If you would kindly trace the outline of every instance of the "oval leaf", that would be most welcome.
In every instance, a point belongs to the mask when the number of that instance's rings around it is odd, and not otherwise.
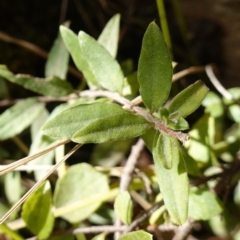
[[[48,58],[45,67],[45,77],[57,76],[58,77],[62,79],[66,79],[66,76],[68,68],[69,57],[69,53],[66,48],[63,41],[60,33],[59,33],[48,55]],[[69,26],[69,22],[68,22],[64,24]]]
[[[220,214],[222,211],[222,205],[216,195],[209,191],[208,189],[204,188],[192,188],[189,197],[189,216],[196,220],[208,220],[215,216]]]
[[[114,58],[110,54],[107,50],[94,39],[84,32],[80,30],[79,35],[79,42],[81,50],[85,60],[90,67],[91,73],[102,87],[108,90],[115,92],[122,93],[123,81],[124,77],[120,66]]]
[[[108,184],[108,180],[106,175],[98,172],[92,167],[85,163],[77,164],[69,168],[67,172],[62,178],[58,179],[55,192],[54,199],[54,204],[56,208],[66,207],[80,201],[86,200],[97,195],[102,193],[106,193],[109,189]],[[62,215],[62,217],[72,223],[79,222],[89,217],[101,204],[101,202],[95,202],[83,208],[77,210],[77,209],[70,213]]]
[[[84,128],[93,122],[98,121],[103,118],[104,118],[118,114],[124,113],[127,111],[122,109],[119,105],[111,103],[101,102],[90,104],[83,104],[66,110],[59,114],[55,118],[51,119],[43,126],[42,130],[43,134],[53,137],[64,139],[71,139],[74,134],[78,131]]]
[[[73,92],[73,89],[71,85],[66,81],[61,81],[63,80],[55,76],[44,79],[38,78],[30,76],[31,75],[19,74],[15,75],[8,70],[5,65],[0,65],[0,76],[6,79],[11,82],[19,85],[27,89],[40,94],[48,96],[58,97],[65,96]]]
[[[151,240],[153,239],[151,234],[148,233],[142,230],[138,230],[140,231],[134,231],[126,234],[120,237],[119,240],[139,240],[137,239],[146,240]]]
[[[143,38],[141,53],[140,55],[138,69],[138,78],[140,86],[140,93],[142,97],[143,101],[147,108],[153,112],[162,106],[162,105],[166,100],[169,94],[171,88],[172,74],[172,65],[170,55],[167,47],[164,41],[163,36],[160,30],[156,24],[153,21],[148,27]]]
[[[119,217],[122,222],[126,224],[130,224],[132,220],[133,212],[133,205],[130,194],[126,191],[119,193],[115,200],[114,207],[115,212],[118,217]]]
[[[174,97],[169,106],[169,111],[171,112],[175,112],[175,111],[179,112],[180,116],[184,118],[186,117],[198,108],[206,95],[208,91],[208,88],[204,85],[202,81],[198,81],[189,86]]]
[[[78,36],[72,31],[66,27],[62,26],[60,26],[60,32],[63,40],[66,47],[70,53],[73,60],[76,66],[83,74],[86,79],[88,84],[91,89],[94,89],[99,88],[99,85],[97,81],[92,73],[88,64],[85,59],[81,49],[79,45]]]
[[[184,161],[180,153],[179,148],[179,144],[177,140],[169,136],[164,137],[166,144],[162,139],[161,134],[157,133],[154,139],[153,148],[153,157],[155,165],[157,178],[162,196],[163,196],[164,202],[172,220],[176,224],[182,224],[186,221],[188,212],[188,199],[189,187],[188,178],[186,170]],[[164,166],[164,162],[172,162],[172,168],[168,169]],[[166,146],[162,148],[159,144],[161,141]],[[166,138],[171,138],[167,140]]]
[[[114,113],[110,116],[107,116],[100,119],[89,124],[89,125],[75,133],[71,139],[73,141],[79,143],[101,143],[105,142],[110,141],[122,140],[135,137],[143,134],[150,126],[149,122],[140,116],[134,115],[129,112],[125,111],[121,113]]]
[[[35,102],[37,100],[33,98],[29,98],[20,102],[9,108],[4,112],[0,115],[0,140],[4,140],[9,138],[15,136],[20,133],[25,129],[30,126],[33,121],[37,118],[44,108],[44,104]]]
[[[120,16],[120,14],[115,14],[108,22],[104,28],[98,39],[98,41],[102,46],[106,48],[106,50],[110,53],[113,58],[116,58],[117,50],[118,46],[119,34]]]
[[[23,205],[22,216],[23,219],[29,229],[32,232],[38,236],[38,239],[47,239],[51,232],[54,226],[54,219],[53,215],[51,211],[52,205],[52,196],[51,191],[50,184],[47,180],[47,182],[43,183],[40,188],[39,188],[27,199]]]

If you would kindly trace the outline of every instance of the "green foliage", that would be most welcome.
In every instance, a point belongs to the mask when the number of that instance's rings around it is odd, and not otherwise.
[[[162,105],[166,100],[169,94],[171,88],[172,74],[172,65],[170,55],[161,33],[157,25],[154,22],[149,25],[143,38],[141,53],[139,60],[138,73],[138,78],[140,86],[140,93],[142,97],[144,103],[149,110],[153,112],[162,106]]]
[[[32,232],[37,235],[39,239],[46,239],[50,234],[54,226],[54,218],[53,214],[51,210],[52,206],[52,196],[51,192],[50,183],[46,182],[33,193],[26,201],[23,206],[22,217],[26,225],[29,229]]]
[[[146,224],[172,223],[178,225],[184,224],[188,217],[209,222],[224,211],[223,206],[217,194],[211,191],[217,189],[217,179],[207,186],[208,181],[215,173],[211,169],[227,169],[236,157],[240,142],[239,117],[239,88],[230,89],[233,99],[223,99],[212,92],[208,93],[208,88],[199,80],[172,97],[170,93],[172,85],[172,62],[161,32],[155,22],[151,23],[144,34],[137,72],[129,60],[120,65],[116,59],[119,32],[120,14],[110,19],[97,41],[82,30],[77,35],[65,26],[60,26],[60,32],[50,52],[45,71],[46,79],[40,79],[26,75],[14,75],[4,65],[0,66],[0,77],[43,96],[24,99],[6,110],[0,115],[0,140],[8,140],[13,137],[21,150],[25,149],[20,137],[32,140],[30,146],[30,155],[38,153],[33,159],[25,158],[21,162],[33,161],[27,165],[34,173],[34,179],[40,182],[47,179],[47,170],[40,167],[51,167],[53,172],[59,164],[63,163],[63,172],[51,181],[54,187],[52,193],[49,182],[45,181],[24,203],[21,216],[27,228],[40,239],[73,239],[73,236],[49,236],[58,228],[64,231],[71,227],[84,226],[94,223],[99,225],[115,221],[114,216],[119,218],[125,225],[131,225],[138,216],[139,204],[147,209],[153,204],[146,196],[152,186],[155,201],[162,201],[161,207],[138,227],[145,229]],[[9,204],[15,204],[26,189],[21,186],[21,174],[10,172],[2,179],[5,189],[6,198]],[[74,162],[64,163],[65,157],[59,163],[59,152],[61,158],[69,148],[70,144],[48,153],[42,149],[55,150],[61,143],[65,144],[69,140],[81,145],[89,143],[100,144],[94,146],[88,156],[75,154]],[[128,167],[123,172],[122,167],[125,157],[130,161],[138,156],[142,149],[138,149],[139,138],[143,139],[153,158],[154,169],[146,164],[148,153],[143,154],[135,172],[131,172]],[[66,78],[69,54],[76,66],[83,74],[82,83],[87,83],[86,90],[73,89]],[[124,234],[119,239],[123,240],[142,239],[152,239],[152,235],[141,230]],[[185,118],[202,104],[206,111],[192,126]],[[239,207],[239,175],[233,175],[228,184],[235,187],[234,204]],[[233,124],[231,128],[225,133],[223,126],[224,108]],[[16,158],[23,155],[20,151],[13,154],[0,148],[0,156]],[[126,170],[131,181],[123,192],[119,178],[125,179]],[[66,103],[46,106],[46,101],[66,101]],[[12,236],[13,232],[4,225],[1,229],[5,234]],[[108,234],[104,232],[97,235],[92,239],[106,239]],[[1,214],[10,207],[1,203]],[[86,239],[84,234],[76,236],[77,239]],[[10,211],[7,217],[16,218]],[[14,239],[22,239],[20,235],[16,235]],[[69,168],[66,164],[75,162]],[[53,167],[54,157],[57,163]],[[188,134],[183,131],[190,129]],[[83,163],[90,158],[89,163]],[[58,224],[54,225],[56,217]],[[144,161],[143,168],[140,161]],[[9,169],[13,169],[14,162]],[[195,182],[196,178],[201,183]],[[131,147],[136,142],[135,146]]]
[[[69,82],[63,81],[59,78],[55,76],[52,76],[48,78],[44,79],[42,79],[30,76],[31,75],[19,74],[15,75],[8,70],[5,65],[0,65],[0,76],[8,80],[13,83],[17,84],[27,89],[32,91],[43,95],[48,96],[58,97],[65,96],[73,92],[73,89]]]
[[[79,200],[83,201],[102,193],[108,192],[108,182],[107,178],[104,174],[97,172],[94,168],[89,165],[82,163],[71,167],[63,177],[58,180],[56,187],[54,198],[54,206],[57,208],[61,208],[63,209],[69,207],[70,209],[72,204],[73,205],[80,201]],[[67,214],[61,214],[62,217],[72,223],[79,222],[87,218],[100,206],[101,202],[96,202],[78,210],[74,208]]]
[[[136,231],[129,233],[128,233],[119,238],[119,240],[133,240],[137,239],[148,240],[152,240],[152,235],[141,230],[137,231]]]
[[[161,192],[166,206],[173,222],[177,224],[182,224],[185,222],[188,215],[188,201],[189,185],[188,180],[187,173],[184,161],[179,150],[179,146],[177,140],[166,135],[157,133],[154,140],[153,147],[153,153],[154,163],[156,168],[156,172]]]
[[[9,138],[15,136],[20,133],[32,124],[34,120],[38,117],[44,106],[42,103],[37,103],[36,99],[32,98],[28,98],[28,99],[22,101],[18,103],[14,106],[8,109],[3,113],[0,116],[0,140],[4,140]]]
[[[133,205],[130,194],[126,191],[119,193],[115,200],[114,207],[115,212],[118,217],[119,217],[122,222],[126,224],[130,224],[132,220],[133,210]]]

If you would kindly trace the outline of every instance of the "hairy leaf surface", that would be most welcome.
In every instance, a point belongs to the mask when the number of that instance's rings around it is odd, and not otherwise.
[[[100,102],[90,104],[83,104],[66,110],[47,122],[42,128],[43,134],[53,137],[64,139],[71,139],[74,134],[84,128],[88,126],[89,124],[102,119],[120,114],[125,114],[126,110],[122,109],[119,105],[112,103]]]
[[[156,110],[161,107],[166,100],[169,94],[171,88],[172,74],[172,65],[170,55],[167,47],[164,41],[163,36],[160,30],[156,24],[153,21],[148,27],[143,38],[141,53],[140,55],[138,69],[138,78],[140,86],[140,93],[142,97],[143,101],[147,108],[151,110],[152,112]]]
[[[48,96],[58,97],[65,96],[73,92],[73,88],[72,88],[71,84],[66,81],[62,81],[60,78],[53,76],[45,79],[39,78],[24,74],[19,74],[15,75],[7,69],[5,65],[0,65],[0,76],[6,79],[11,82],[19,85],[27,89],[40,94]]]
[[[102,118],[89,124],[89,125],[75,133],[71,139],[75,142],[82,143],[101,143],[109,141],[122,140],[135,137],[140,135],[144,133],[150,126],[149,122],[140,116],[134,115],[129,112],[123,110],[123,112],[110,115]]]
[[[191,114],[194,111],[198,108],[206,95],[208,91],[208,88],[204,85],[202,81],[198,81],[189,86],[174,97],[169,106],[169,111],[171,112],[175,112],[175,111],[179,112],[180,116],[184,118]]]
[[[4,140],[17,135],[31,125],[33,121],[37,118],[44,108],[44,104],[35,102],[37,100],[33,98],[29,98],[27,99],[22,101],[9,108],[0,115],[0,140]]]
[[[171,136],[166,136],[162,138],[161,134],[157,133],[154,140],[153,147],[153,156],[156,169],[156,173],[161,193],[163,197],[165,205],[170,215],[172,221],[177,224],[182,224],[186,221],[188,213],[188,203],[189,187],[188,178],[186,170],[184,161],[180,153],[179,148],[179,144],[177,140],[170,137]],[[172,162],[171,170],[166,168],[164,163],[168,163]],[[165,139],[166,143],[164,143],[163,138]],[[159,143],[163,143],[162,147]]]
[[[98,39],[98,42],[103,46],[106,48],[113,58],[116,58],[118,46],[119,34],[120,16],[120,14],[115,14],[108,22],[104,28]]]
[[[123,81],[124,77],[120,66],[114,58],[110,54],[107,50],[94,39],[83,31],[79,31],[79,43],[84,59],[88,65],[91,73],[102,87],[108,90],[115,92],[122,93],[123,85]]]
[[[86,200],[109,190],[107,177],[105,174],[97,172],[93,167],[85,163],[80,163],[82,164],[77,164],[69,168],[67,172],[62,178],[58,179],[54,196],[54,204],[56,208],[71,206],[73,204],[80,201]],[[96,202],[84,207],[86,208],[76,209],[70,213],[64,214],[62,217],[72,223],[79,222],[89,217],[101,204],[101,202]]]

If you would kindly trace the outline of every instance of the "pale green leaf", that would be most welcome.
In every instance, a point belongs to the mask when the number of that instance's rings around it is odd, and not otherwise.
[[[48,237],[51,233],[54,226],[54,218],[52,212],[52,197],[50,183],[47,181],[40,186],[25,202],[23,205],[22,212],[21,216],[25,223],[27,227],[30,231],[38,236],[38,239],[47,239]]]
[[[101,143],[105,142],[110,141],[122,140],[139,136],[143,134],[150,126],[149,122],[145,119],[140,116],[135,115],[127,111],[122,110],[124,111],[120,113],[114,113],[110,116],[103,117],[100,119],[91,123],[87,126],[78,131],[72,136],[71,140],[75,142],[82,143]]]
[[[29,155],[31,155],[37,152],[41,149],[43,149],[50,145],[54,140],[47,136],[42,135],[41,130],[40,130],[42,126],[45,122],[48,119],[49,115],[48,111],[44,108],[39,117],[35,120],[31,126],[31,130],[32,142],[30,148]],[[54,154],[54,150],[52,151],[47,153],[27,163],[27,165],[51,165],[53,162]],[[49,170],[37,170],[33,172],[36,180],[40,180]]]
[[[118,114],[124,113],[127,111],[122,109],[119,105],[111,103],[101,102],[98,102],[90,104],[84,104],[73,107],[62,112],[53,118],[48,121],[42,128],[43,134],[53,137],[64,139],[70,139],[78,131],[84,128],[93,122],[98,121],[103,118],[104,118]]]
[[[140,93],[142,97],[143,101],[147,108],[153,112],[162,106],[162,105],[166,100],[169,94],[171,88],[172,74],[172,65],[169,51],[164,41],[163,36],[160,30],[156,24],[153,21],[148,27],[143,38],[141,53],[139,60],[138,73],[138,78],[140,86]]]
[[[0,115],[0,140],[4,140],[15,136],[22,132],[24,130],[31,125],[33,121],[37,118],[43,109],[44,108],[44,104],[35,102],[37,100],[33,98],[29,98],[27,99],[22,101],[9,108]]]
[[[80,201],[86,200],[102,193],[106,193],[109,189],[107,176],[103,174],[98,172],[91,166],[85,163],[80,163],[82,164],[77,164],[69,168],[67,172],[62,178],[58,179],[54,196],[54,204],[56,208],[65,207],[71,205]],[[62,217],[72,223],[79,222],[89,217],[102,203],[98,201],[91,204],[83,208],[74,210],[70,213],[65,213]]]
[[[28,75],[23,74],[19,74],[15,75],[7,69],[5,65],[0,65],[0,76],[6,79],[11,82],[19,85],[27,89],[40,94],[48,96],[58,97],[65,96],[73,92],[73,88],[72,88],[71,84],[66,81],[62,81],[60,78],[56,77],[55,76],[44,79],[38,78]]]
[[[79,43],[83,56],[89,67],[89,70],[101,86],[106,89],[115,92],[122,93],[123,81],[124,77],[120,66],[115,59],[111,56],[109,52],[94,39],[83,31],[79,31]]]
[[[70,53],[73,60],[76,66],[83,74],[90,88],[93,89],[99,88],[99,84],[97,80],[90,70],[90,67],[86,61],[84,57],[84,55],[81,49],[79,44],[78,37],[76,34],[66,27],[62,26],[60,26],[60,31],[61,35],[66,47]]]
[[[64,44],[60,33],[59,33],[48,55],[48,58],[45,67],[45,77],[57,76],[58,77],[65,80],[68,68],[69,57],[69,53],[66,48]],[[69,26],[69,22],[65,23],[66,28],[67,27]]]
[[[95,237],[90,240],[105,240],[106,238],[106,233],[102,233],[95,236]]]
[[[213,217],[220,214],[222,211],[222,205],[216,195],[205,188],[192,188],[190,192],[189,199],[189,216],[194,219],[197,220],[208,220]]]
[[[126,140],[110,142],[106,142],[101,144],[96,144],[93,149],[91,156],[90,162],[92,165],[105,167],[110,168],[108,167],[113,167],[119,164],[122,160],[128,153],[131,147],[132,142],[133,144],[133,139],[128,139]]]
[[[210,136],[209,132],[213,131],[211,129],[215,127],[211,124],[214,120],[209,114],[205,114],[196,122],[189,133],[190,139],[187,144],[188,150],[188,154],[197,161],[203,162],[204,163],[208,163],[211,159],[212,150],[211,150],[210,146],[210,142],[214,140],[214,136]]]
[[[208,91],[208,88],[204,85],[202,81],[198,81],[193,84],[192,84],[175,96],[171,102],[168,108],[170,112],[179,112],[180,116],[184,118],[189,115],[198,108],[205,97]]]
[[[170,138],[163,144],[167,145],[161,149],[159,142],[161,142],[161,136],[163,134],[156,134],[154,141],[153,148],[153,157],[154,161],[159,185],[162,196],[163,196],[164,202],[169,213],[172,221],[176,224],[182,224],[186,221],[188,212],[188,204],[189,184],[186,170],[184,161],[179,150],[179,144],[177,140],[169,136],[164,137]],[[172,168],[168,169],[164,166],[164,162],[167,163],[172,162]]]
[[[17,202],[21,197],[21,192],[22,188],[21,183],[21,177],[20,172],[9,172],[4,175],[4,188],[6,196],[10,204],[13,204]]]
[[[139,231],[135,231],[125,234],[118,239],[121,240],[141,240],[139,239],[144,240],[151,240],[153,239],[151,234],[148,233],[142,230],[137,230]]]
[[[115,14],[108,22],[104,28],[98,39],[98,41],[101,45],[105,47],[112,56],[114,58],[116,58],[117,50],[118,46],[119,32],[120,18],[120,14]]]
[[[133,212],[133,202],[132,202],[130,194],[126,191],[122,191],[124,192],[120,192],[116,198],[114,204],[114,209],[116,214],[121,221],[126,224],[130,224],[132,220]]]

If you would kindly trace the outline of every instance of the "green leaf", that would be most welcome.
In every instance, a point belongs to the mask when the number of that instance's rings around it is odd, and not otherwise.
[[[43,110],[44,106],[42,103],[37,103],[35,98],[29,98],[27,99],[22,101],[9,108],[0,115],[0,140],[4,140],[12,137],[15,136],[20,133],[32,124],[33,121],[38,117],[42,110]]]
[[[40,94],[48,96],[58,97],[65,96],[73,92],[73,89],[69,82],[63,81],[57,77],[51,77],[44,79],[33,77],[29,75],[21,74],[14,75],[13,73],[8,70],[6,66],[2,65],[0,65],[0,76],[6,79],[11,82],[19,85],[27,89]]]
[[[115,14],[108,22],[104,28],[98,39],[98,41],[102,46],[106,48],[113,58],[116,58],[117,50],[118,46],[119,34],[120,16],[120,14]]]
[[[41,130],[40,130],[42,126],[45,122],[49,116],[49,112],[45,109],[44,108],[39,117],[35,120],[31,126],[31,130],[32,142],[30,148],[29,155],[31,155],[37,152],[41,149],[43,149],[50,145],[55,140],[47,136],[42,135]],[[53,163],[54,155],[54,150],[52,151],[47,153],[27,163],[27,165],[50,165]],[[49,170],[49,169],[45,170],[38,170],[34,171],[34,175],[36,180],[40,180]]]
[[[5,193],[10,204],[13,204],[17,202],[21,197],[21,192],[22,188],[21,185],[21,177],[20,172],[8,172],[8,173],[4,175],[4,187]]]
[[[115,59],[111,56],[109,52],[94,39],[83,31],[79,31],[79,42],[81,50],[85,60],[90,68],[91,73],[102,87],[110,91],[117,92],[121,94],[123,86],[123,81],[124,77],[120,66]]]
[[[178,111],[181,117],[185,118],[198,108],[205,97],[208,91],[208,88],[204,85],[202,81],[198,81],[189,86],[174,97],[169,106],[169,111],[173,113],[173,112]]]
[[[175,130],[185,130],[189,129],[189,125],[187,121],[184,118],[180,117],[177,121],[176,119],[172,120],[168,119],[166,124],[170,129]]]
[[[194,188],[190,190],[189,201],[189,216],[194,219],[197,220],[208,220],[213,217],[220,214],[222,211],[222,205],[216,195],[209,191],[208,189],[204,188]]]
[[[95,236],[95,237],[90,240],[105,240],[106,238],[106,233],[102,233]]]
[[[62,79],[66,79],[66,76],[68,68],[69,57],[69,53],[66,48],[63,42],[60,32],[59,33],[49,53],[47,61],[45,67],[45,76],[47,77],[56,76]],[[68,26],[69,26],[69,22],[68,22],[64,24]]]
[[[110,116],[103,117],[100,119],[91,123],[87,126],[78,131],[72,136],[71,140],[75,142],[82,143],[101,143],[105,142],[110,141],[122,140],[139,136],[143,134],[150,126],[149,122],[140,116],[134,115],[126,110],[122,110],[124,111],[120,113],[114,113]]]
[[[117,141],[111,142],[107,142],[100,144],[96,144],[93,149],[91,156],[90,162],[92,165],[106,167],[106,168],[113,167],[119,164],[122,160],[129,152],[130,149],[133,142],[133,139],[129,139],[127,140]]]
[[[210,142],[214,141],[214,136],[210,133],[214,131],[215,126],[214,125],[214,118],[210,116],[208,115],[210,114],[205,114],[196,122],[189,132],[190,139],[187,144],[188,149],[188,153],[191,157],[197,161],[203,162],[204,163],[208,163],[211,159],[213,152],[210,146]]]
[[[104,118],[118,114],[126,113],[126,110],[123,110],[119,105],[111,103],[101,102],[97,102],[90,104],[84,104],[73,107],[62,112],[52,119],[51,119],[43,126],[42,130],[43,134],[53,137],[64,139],[71,139],[74,134],[78,131],[84,128],[93,122],[98,121],[103,118]]]
[[[66,207],[80,201],[82,201],[102,193],[106,193],[109,189],[107,176],[103,174],[98,172],[91,166],[85,163],[80,163],[82,164],[77,164],[69,168],[67,172],[62,178],[58,179],[54,196],[54,204],[56,208]],[[76,223],[81,221],[89,217],[101,204],[101,202],[95,202],[83,208],[74,210],[70,213],[64,214],[62,217],[72,223]]]
[[[139,60],[138,73],[138,78],[140,86],[140,93],[142,97],[143,101],[147,108],[153,112],[162,106],[162,105],[166,100],[169,94],[171,88],[172,74],[172,65],[170,55],[167,47],[164,41],[163,36],[160,30],[156,24],[153,21],[148,27],[143,38],[141,53]]]
[[[81,49],[79,44],[78,37],[76,34],[69,29],[63,26],[60,26],[60,31],[61,35],[66,47],[70,53],[76,66],[83,74],[91,89],[94,89],[99,88],[99,84],[97,80],[94,75],[93,75],[89,65],[88,64],[84,57],[84,54]]]
[[[52,197],[50,183],[47,181],[41,185],[25,202],[23,205],[22,212],[22,217],[27,226],[30,231],[38,236],[38,239],[47,239],[50,234],[51,233],[54,226],[54,218],[52,212]]]
[[[155,128],[151,128],[149,129],[141,136],[145,143],[148,149],[152,152],[154,139],[156,135],[158,132]]]
[[[115,200],[114,207],[115,212],[118,217],[119,217],[122,222],[126,224],[130,224],[132,220],[133,212],[133,202],[132,202],[130,194],[126,191],[119,193]]]
[[[140,240],[138,239],[145,240],[151,240],[153,239],[151,234],[148,233],[142,230],[138,230],[140,231],[134,231],[126,234],[120,237],[119,240]]]
[[[153,147],[153,157],[156,169],[156,172],[160,189],[167,209],[170,215],[172,221],[177,224],[182,224],[186,221],[188,210],[188,200],[189,186],[187,174],[184,161],[180,153],[179,148],[179,144],[177,140],[169,136],[164,137],[166,144],[160,135],[164,135],[158,133],[155,137]],[[164,166],[164,162],[169,165],[169,162],[172,162],[172,168],[168,169]],[[163,142],[162,143],[166,146],[161,147],[159,143]]]

